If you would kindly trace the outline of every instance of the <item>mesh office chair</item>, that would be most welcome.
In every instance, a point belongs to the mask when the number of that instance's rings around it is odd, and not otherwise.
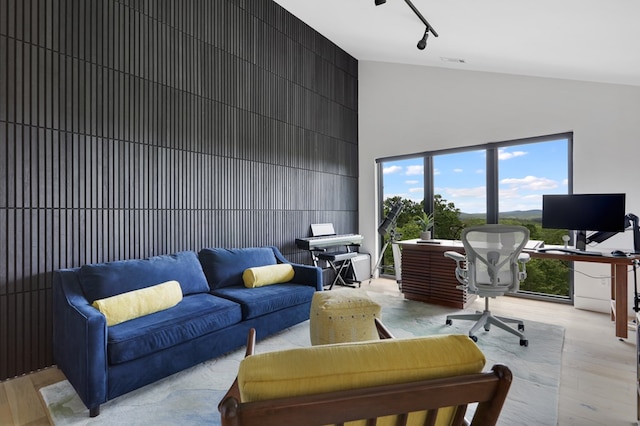
[[[493,316],[489,309],[489,298],[503,295],[508,292],[518,292],[520,282],[526,278],[526,268],[525,264],[529,259],[529,255],[521,252],[529,238],[529,230],[521,226],[499,225],[485,225],[466,228],[462,233],[461,239],[467,256],[453,251],[447,251],[443,255],[456,261],[456,278],[463,285],[458,288],[465,289],[469,292],[485,298],[485,311],[474,314],[465,314],[447,315],[446,324],[451,325],[453,319],[475,320],[476,324],[469,330],[469,337],[477,342],[476,331],[483,327],[487,332],[494,325],[519,337],[521,346],[529,346],[524,334],[524,323],[520,320],[509,318]],[[507,324],[512,323],[517,324],[517,330]]]

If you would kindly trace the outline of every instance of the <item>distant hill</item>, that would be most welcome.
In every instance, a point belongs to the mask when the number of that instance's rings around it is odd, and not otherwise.
[[[523,220],[540,221],[542,216],[542,210],[539,209],[535,210],[515,211],[507,212],[503,212],[499,214],[499,218],[504,219],[516,219]],[[460,220],[471,219],[484,219],[486,215],[483,213],[460,213]]]

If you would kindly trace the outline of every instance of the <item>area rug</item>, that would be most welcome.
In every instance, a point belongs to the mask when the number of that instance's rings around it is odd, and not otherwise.
[[[90,419],[88,411],[68,382],[64,381],[42,388],[40,392],[52,422],[59,426],[74,425],[220,425],[220,420],[217,405],[235,378],[239,363],[245,354],[243,348],[218,358],[203,363],[105,403],[101,407],[101,415]],[[477,343],[487,358],[486,370],[496,363],[506,364],[512,371],[515,378],[499,420],[500,425],[528,424],[543,425],[556,425],[562,348],[564,340],[564,328],[555,325],[526,321],[526,331],[529,347],[520,347],[518,338],[498,329],[487,332],[479,331]],[[407,300],[398,294],[369,291],[364,285],[362,289],[343,289],[339,291],[362,291],[382,305],[382,320],[397,338],[438,334],[467,334],[471,322],[455,320],[452,326],[445,326],[445,316],[458,310]],[[308,320],[256,344],[256,353],[273,351],[289,348],[310,346]],[[468,413],[475,411],[472,405]]]

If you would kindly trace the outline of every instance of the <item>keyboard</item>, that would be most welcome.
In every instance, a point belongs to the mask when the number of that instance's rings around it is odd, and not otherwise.
[[[355,245],[359,244],[364,240],[361,234],[338,234],[336,235],[331,235],[300,238],[296,239],[295,242],[297,247],[304,250],[312,250],[315,248],[322,248],[343,245]]]
[[[544,248],[539,248],[535,251],[542,253],[547,252],[561,252],[569,254],[581,255],[592,256],[603,256],[603,252],[593,251],[587,251],[579,250],[574,248],[554,247],[542,247]]]

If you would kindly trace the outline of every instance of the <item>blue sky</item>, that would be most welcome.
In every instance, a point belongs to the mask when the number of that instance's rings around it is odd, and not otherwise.
[[[499,150],[500,211],[541,209],[542,201],[542,194],[568,193],[567,170],[568,164],[566,139],[507,147]],[[479,213],[486,212],[486,163],[484,150],[434,156],[435,182],[435,193],[452,202],[465,213]],[[405,160],[384,162],[384,199],[397,195],[420,202],[424,196],[423,180],[424,174],[422,158]]]

